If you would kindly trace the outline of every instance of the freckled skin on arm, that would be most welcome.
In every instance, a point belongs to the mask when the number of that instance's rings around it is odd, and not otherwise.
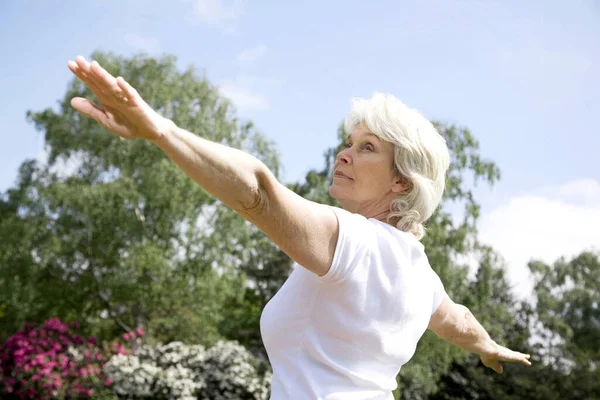
[[[530,355],[514,351],[498,344],[492,339],[484,328],[467,307],[455,303],[446,295],[444,299],[436,311],[431,318],[428,329],[432,330],[437,336],[450,343],[465,350],[479,355],[482,361],[485,366],[492,369],[498,373],[502,373],[503,368],[500,362],[519,362],[527,365],[531,365],[529,360]]]

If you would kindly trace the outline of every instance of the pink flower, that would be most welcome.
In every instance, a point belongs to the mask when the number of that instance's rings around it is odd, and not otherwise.
[[[25,364],[29,361],[27,357],[23,356],[16,356],[15,355],[14,360],[16,366],[21,366]]]
[[[108,378],[104,381],[104,385],[107,386],[108,386],[112,385],[114,381],[113,380],[113,379],[109,377],[110,378]]]
[[[136,328],[136,332],[138,336],[139,337],[143,337],[145,335],[144,331],[140,328],[138,328],[140,327]]]
[[[57,318],[50,318],[45,322],[44,327],[44,328],[51,331],[55,331],[61,333],[65,333],[68,331],[68,327],[64,324]]]
[[[66,368],[69,362],[69,360],[64,354],[60,354],[62,355],[59,355],[59,363],[61,368]]]

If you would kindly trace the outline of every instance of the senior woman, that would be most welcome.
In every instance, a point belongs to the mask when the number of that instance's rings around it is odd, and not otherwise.
[[[98,122],[108,130],[124,138],[142,138],[150,141],[160,148],[197,183],[256,226],[298,264],[282,287],[266,306],[261,317],[261,333],[273,370],[271,399],[323,399],[332,400],[391,399],[400,368],[411,358],[422,335],[428,328],[448,342],[480,355],[483,364],[501,374],[500,360],[530,365],[529,356],[503,347],[493,341],[467,308],[452,301],[445,292],[441,281],[431,268],[419,239],[425,234],[423,224],[438,206],[444,190],[449,154],[446,143],[429,121],[391,96],[377,94],[370,99],[356,100],[344,124],[349,135],[346,148],[337,155],[330,192],[343,208],[321,205],[302,198],[279,182],[263,163],[247,153],[206,140],[180,128],[154,111],[122,77],[114,78],[97,63],[79,57],[67,63],[70,69],[99,99],[101,107],[83,98],[74,98],[71,103],[75,109]]]

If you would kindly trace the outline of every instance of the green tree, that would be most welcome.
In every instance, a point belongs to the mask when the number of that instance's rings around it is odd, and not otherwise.
[[[0,303],[6,306],[4,319],[20,323],[25,319],[39,321],[50,316],[82,320],[97,335],[111,337],[124,330],[143,325],[156,339],[166,341],[175,339],[208,345],[220,337],[218,330],[226,303],[244,288],[244,280],[237,268],[249,256],[228,251],[231,245],[245,250],[252,246],[244,241],[254,234],[249,227],[186,176],[157,148],[142,140],[122,141],[91,120],[80,115],[70,107],[70,99],[77,96],[93,99],[91,94],[79,80],[73,79],[57,108],[28,113],[28,117],[45,136],[48,163],[29,161],[22,165],[17,186],[2,195],[0,233],[10,238],[0,250],[0,281],[5,284],[14,276],[18,277],[8,293],[0,294]],[[259,134],[251,124],[238,121],[230,105],[207,80],[199,76],[192,67],[180,73],[172,56],[157,59],[140,56],[125,58],[97,51],[92,56],[114,75],[126,76],[150,105],[179,125],[206,138],[246,150],[261,159],[277,174],[279,167],[278,155],[272,144]]]
[[[543,361],[560,374],[563,381],[564,395],[572,399],[583,399],[600,398],[600,253],[586,251],[571,259],[561,257],[552,266],[539,261],[530,262],[529,267],[534,276],[537,301],[536,312],[542,327],[537,333],[541,339]]]
[[[41,206],[32,199],[35,195],[31,190],[31,177],[36,165],[32,162],[26,162],[21,166],[19,181],[24,183],[0,196],[0,265],[0,307],[2,311],[0,318],[0,341],[22,328],[27,319],[36,320],[43,314],[43,309],[48,305],[39,297],[39,289],[46,287],[45,283],[47,276],[36,261],[36,253],[32,251],[37,243],[48,242],[52,237],[45,229],[45,218],[39,216]]]
[[[598,307],[600,296],[600,256],[591,252],[585,252],[569,260],[561,258],[552,265],[537,261],[530,262],[529,267],[534,274],[536,298],[534,306],[527,302],[521,303],[514,313],[513,324],[509,315],[502,316],[497,309],[487,314],[505,324],[504,339],[512,347],[530,346],[532,350],[532,367],[517,366],[509,367],[501,377],[479,368],[475,359],[452,363],[450,371],[441,378],[438,392],[430,398],[435,400],[468,399],[476,400],[511,399],[552,400],[567,399],[591,399],[600,397],[600,372],[598,366],[600,362],[599,344],[600,332],[600,314]],[[527,329],[540,324],[542,329]]]
[[[532,352],[529,345],[531,318],[532,314],[526,303],[519,302],[512,296],[505,275],[504,263],[501,257],[488,246],[480,246],[478,250],[479,263],[475,279],[469,283],[469,294],[464,297],[463,304],[470,308],[494,340],[511,348]],[[540,391],[531,391],[528,380],[519,379],[525,374],[529,377],[534,376],[533,369],[540,370],[534,351],[533,367],[528,367],[518,364],[506,365],[503,375],[499,375],[483,366],[476,354],[454,359],[446,372],[440,377],[437,391],[427,398],[434,400],[467,399],[477,400],[539,398],[527,396],[540,393]]]

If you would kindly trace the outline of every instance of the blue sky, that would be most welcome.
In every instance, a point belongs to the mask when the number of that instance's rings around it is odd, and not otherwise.
[[[13,185],[18,167],[25,159],[41,157],[44,137],[25,121],[25,112],[54,106],[63,95],[71,77],[65,63],[79,54],[87,56],[98,49],[129,55],[142,50],[154,55],[175,54],[182,69],[192,63],[236,103],[239,116],[253,120],[260,131],[276,142],[285,167],[283,181],[299,180],[308,169],[322,167],[324,150],[334,144],[336,130],[348,109],[352,96],[369,96],[375,91],[389,91],[430,118],[469,127],[481,143],[482,155],[495,161],[502,170],[502,181],[492,190],[486,187],[478,190],[484,213],[481,224],[482,236],[500,249],[514,269],[523,270],[523,257],[546,257],[575,252],[600,242],[600,138],[597,121],[600,113],[600,4],[595,1],[471,1],[467,0],[373,1],[298,1],[190,0],[184,1],[100,0],[51,2],[0,0],[0,48],[5,57],[0,65],[0,119],[3,129],[0,150],[0,192]],[[540,250],[514,251],[514,241],[540,240]],[[577,242],[563,236],[570,231],[580,232]]]

